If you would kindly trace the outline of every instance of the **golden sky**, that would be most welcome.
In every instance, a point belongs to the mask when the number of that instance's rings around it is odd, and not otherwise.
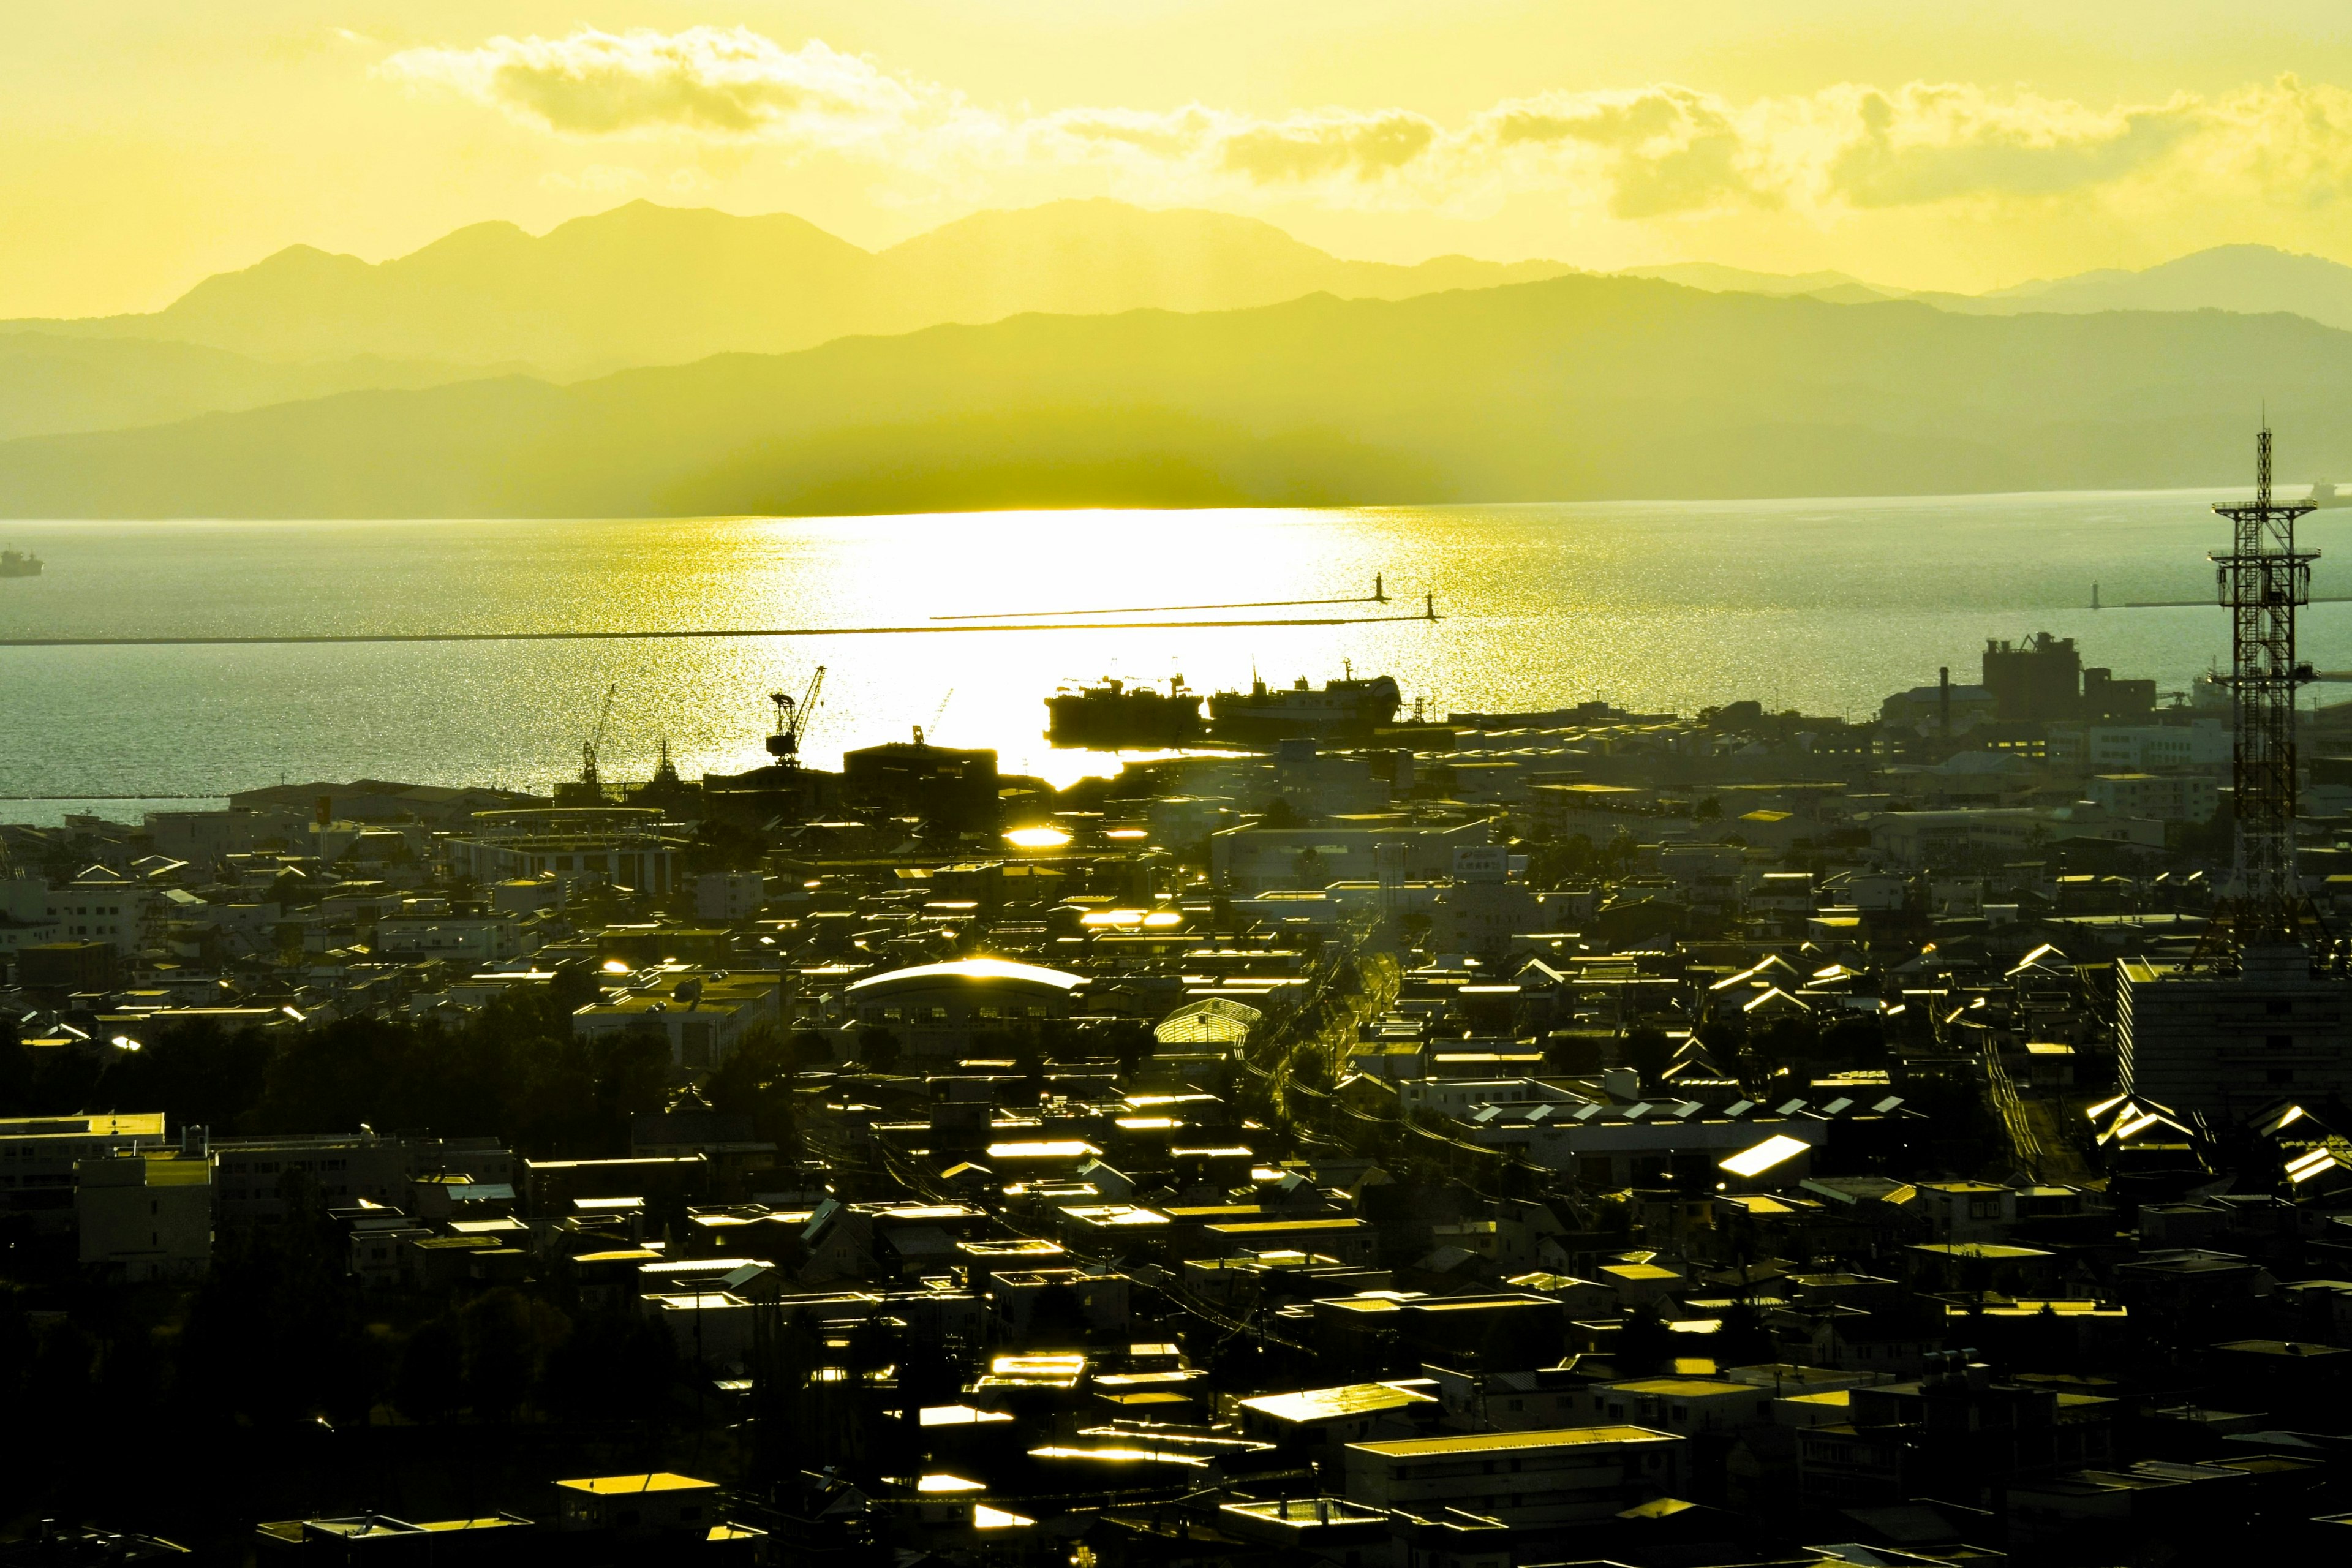
[[[203,277],[300,242],[380,260],[467,223],[502,217],[535,230],[635,197],[747,213],[789,210],[862,245],[882,246],[974,210],[1083,195],[1252,214],[1342,255],[1411,262],[1437,253],[1560,259],[1597,269],[1692,258],[1780,272],[1832,268],[1886,284],[1973,290],[2097,267],[2141,267],[2219,242],[2254,241],[2352,260],[2352,12],[2346,0],[2055,0],[1929,5],[1812,0],[883,0],[723,5],[629,0],[597,10],[511,0],[363,0],[334,6],[273,0],[93,0],[0,9],[0,318],[152,310]]]

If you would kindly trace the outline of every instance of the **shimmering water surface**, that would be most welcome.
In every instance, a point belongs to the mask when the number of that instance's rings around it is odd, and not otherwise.
[[[0,581],[0,637],[919,625],[952,614],[1317,597],[1367,594],[1378,571],[1403,614],[1433,589],[1441,620],[1339,626],[989,632],[677,641],[188,647],[0,648],[0,796],[209,795],[281,780],[360,776],[540,787],[571,772],[608,687],[618,687],[604,751],[609,776],[643,776],[664,736],[688,774],[759,765],[772,688],[800,691],[816,663],[831,668],[808,755],[831,767],[844,748],[905,737],[915,724],[946,744],[996,746],[1007,768],[1071,779],[1089,764],[1044,745],[1042,700],[1064,680],[1184,674],[1196,689],[1339,674],[1389,672],[1430,710],[1551,707],[1590,698],[1682,711],[1740,698],[1860,718],[1893,689],[1934,681],[1938,664],[1972,681],[1983,639],[2046,630],[2080,638],[2085,659],[2178,689],[2227,654],[2218,609],[2089,609],[2095,582],[2104,601],[2209,599],[2219,491],[1916,499],[1292,510],[1064,512],[811,520],[18,523],[0,525],[0,541],[46,556],[45,577]],[[2322,669],[2352,668],[2352,604],[2310,610],[2305,650]],[[2352,564],[2321,560],[2314,592],[2352,595]],[[0,820],[45,820],[67,806],[0,800]],[[2325,551],[2343,513],[2320,512],[2304,527]]]

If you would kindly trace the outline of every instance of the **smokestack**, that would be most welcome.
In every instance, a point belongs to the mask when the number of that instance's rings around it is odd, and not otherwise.
[[[1951,710],[1951,686],[1949,667],[1939,667],[1939,719],[1941,737],[1948,742],[1952,733]]]

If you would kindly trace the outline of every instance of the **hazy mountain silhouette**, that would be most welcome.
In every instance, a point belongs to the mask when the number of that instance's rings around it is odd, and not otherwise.
[[[1820,271],[1791,275],[1765,273],[1708,262],[1687,262],[1622,269],[1617,276],[1659,279],[1714,292],[1748,292],[1776,297],[1804,296],[1815,298],[1849,297],[1855,302],[1902,296],[1906,292],[1864,282],[1840,271]]]
[[[2120,310],[2168,310],[2215,309],[2245,313],[2288,311],[2336,327],[2352,329],[2352,268],[2318,257],[2287,252],[2259,245],[2232,245],[2206,249],[2138,272],[2101,271],[2007,289],[1984,298],[1985,306],[2005,301],[2022,310],[2081,312]]]
[[[122,427],[169,422],[208,412],[238,410],[362,388],[425,386],[483,374],[480,368],[367,356],[310,365],[262,362],[220,350],[183,342],[78,337],[30,331],[0,333],[0,437]]]
[[[1270,303],[1321,290],[1349,297],[1391,298],[1559,275],[1570,269],[1558,263],[1498,264],[1450,257],[1412,268],[1340,260],[1255,220],[1197,210],[1148,211],[1108,201],[1075,201],[967,217],[876,255],[785,214],[750,217],[638,202],[531,237],[509,223],[478,224],[381,265],[296,246],[244,270],[209,278],[163,310],[150,315],[13,325],[83,337],[132,337],[200,344],[263,359],[320,361],[367,355],[479,365],[526,364],[560,377],[636,364],[683,363],[723,352],[785,353],[850,334],[902,332],[949,321],[984,322],[1025,310],[1106,312],[1136,309],[1221,310]]]
[[[1916,300],[1943,310],[1967,314],[2079,313],[2116,310],[2171,311],[2215,310],[2248,314],[2286,311],[2331,326],[2352,330],[2352,268],[2321,258],[2256,245],[2232,245],[2200,251],[2141,271],[2102,269],[2053,279],[2039,279],[1978,296],[1895,289],[1828,272],[1786,275],[1756,272],[1709,263],[1687,263],[1628,270],[1620,275],[1659,278],[1703,289],[1777,296],[1803,295],[1840,303],[1867,302],[1874,298]]]
[[[1355,502],[1938,492],[2231,483],[2245,477],[2248,426],[2264,396],[2294,470],[2352,472],[2352,336],[2285,314],[1958,315],[1908,302],[1854,305],[1694,290],[1660,281],[1582,276],[1388,302],[1313,297],[1255,310],[1189,315],[1042,316],[626,372],[566,387],[515,376],[415,391],[358,393],[141,430],[0,443],[0,514],[337,516],[877,511],[1019,505]]]

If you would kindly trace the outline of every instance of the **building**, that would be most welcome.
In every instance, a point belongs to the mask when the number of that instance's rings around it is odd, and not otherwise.
[[[1453,1509],[1517,1526],[1605,1521],[1656,1496],[1672,1494],[1680,1483],[1683,1438],[1635,1426],[1613,1425],[1351,1443],[1345,1448],[1346,1496],[1354,1503],[1426,1517]]]
[[[58,923],[49,912],[48,890],[45,883],[33,879],[0,879],[0,963],[5,963],[24,947],[57,942],[60,933]]]
[[[558,1530],[563,1531],[595,1531],[624,1537],[703,1536],[724,1522],[724,1494],[717,1483],[667,1472],[558,1480]]]
[[[321,781],[263,787],[232,794],[228,798],[229,812],[253,812],[301,822],[345,819],[371,823],[413,821],[448,830],[464,830],[472,825],[477,814],[545,805],[544,797],[478,786],[444,787],[360,779],[341,784]]]
[[[119,1152],[138,1149],[161,1150],[165,1145],[165,1118],[160,1112],[0,1119],[0,1211],[31,1215],[37,1232],[59,1234],[74,1223],[77,1167],[83,1162],[104,1159]]]
[[[1369,1438],[1376,1426],[1390,1420],[1423,1424],[1424,1417],[1436,1412],[1437,1399],[1425,1384],[1377,1382],[1255,1396],[1240,1400],[1236,1406],[1244,1436],[1284,1447],[1333,1446]]]
[[[2116,1048],[2120,1079],[2126,1092],[2182,1112],[2240,1113],[2283,1097],[2310,1098],[2352,1093],[2352,1029],[2347,1029],[2347,1004],[2352,1004],[2352,981],[2315,973],[2309,956],[2301,947],[2250,949],[2233,974],[2127,956],[2116,963]]]
[[[2074,640],[2042,632],[2016,646],[2004,639],[1989,639],[1982,656],[1982,686],[1994,698],[1998,717],[2004,721],[2038,723],[2080,717],[2083,669]]]
[[[2231,763],[2233,742],[2230,726],[2214,719],[2199,719],[2185,724],[2085,724],[2078,731],[2053,731],[2049,742],[2049,760],[2101,770],[2136,770],[2187,767],[2221,769]]]
[[[1434,825],[1411,825],[1400,817],[1392,826],[1335,826],[1311,828],[1234,827],[1210,835],[1212,879],[1236,897],[1252,897],[1269,890],[1326,888],[1335,882],[1443,881],[1454,878],[1456,848],[1488,847],[1493,827],[1484,820],[1474,819]]]
[[[696,875],[691,881],[696,919],[705,921],[735,921],[752,919],[760,913],[766,901],[765,878],[756,872],[716,872]]]
[[[1439,892],[1433,913],[1432,940],[1444,943],[1444,951],[1465,953],[1489,953],[1507,951],[1514,935],[1541,928],[1540,906],[1535,893],[1523,883],[1495,879],[1457,880]]]
[[[584,879],[660,896],[678,889],[677,860],[688,841],[664,829],[664,811],[650,807],[591,806],[483,811],[475,814],[469,829],[443,841],[450,869],[481,885],[551,876],[561,884]]]
[[[531,1521],[508,1513],[415,1523],[384,1514],[265,1521],[256,1525],[255,1559],[267,1564],[298,1555],[314,1564],[373,1563],[377,1561],[439,1564],[509,1563],[525,1554],[534,1525]]]
[[[945,832],[993,832],[1001,816],[997,752],[992,750],[957,750],[929,745],[918,730],[914,742],[893,742],[845,752],[841,788],[843,801],[850,805],[919,817]]]
[[[968,1056],[974,1036],[1070,1016],[1086,981],[1082,976],[1036,965],[990,958],[974,958],[900,969],[869,976],[849,984],[845,994],[850,1016],[849,1033],[871,1027],[889,1031],[910,1056],[953,1059]]]
[[[126,1150],[78,1163],[74,1207],[79,1232],[79,1260],[85,1267],[98,1267],[130,1283],[184,1277],[203,1273],[210,1262],[213,1236],[214,1175],[210,1156],[200,1153],[148,1153]]]
[[[391,915],[379,919],[374,928],[373,951],[384,956],[440,958],[469,965],[492,963],[526,955],[541,946],[539,923],[515,913],[458,915],[445,912]]]
[[[138,951],[154,891],[105,867],[92,867],[65,886],[47,889],[47,919],[57,927],[60,940],[111,942],[121,953]]]
[[[2213,779],[2195,774],[2156,774],[2141,772],[2095,774],[2084,783],[2084,796],[2119,816],[2143,817],[2166,822],[2208,823],[2218,807],[2219,789]]]
[[[629,977],[628,982],[573,1013],[572,1030],[579,1038],[593,1038],[621,1034],[658,1036],[667,1043],[673,1066],[688,1068],[714,1068],[729,1058],[751,1027],[781,1021],[782,976],[775,971],[707,969],[666,963]]]
[[[1916,687],[1890,695],[1883,700],[1879,717],[1883,724],[1925,735],[1961,734],[1996,717],[1999,704],[1994,693],[1982,685],[1938,685]]]
[[[223,1219],[275,1220],[286,1215],[289,1175],[310,1184],[319,1203],[326,1208],[352,1207],[364,1202],[409,1211],[416,1178],[457,1173],[488,1184],[511,1184],[515,1160],[495,1139],[437,1139],[428,1136],[395,1136],[364,1130],[350,1133],[275,1135],[212,1141],[218,1205]]]

